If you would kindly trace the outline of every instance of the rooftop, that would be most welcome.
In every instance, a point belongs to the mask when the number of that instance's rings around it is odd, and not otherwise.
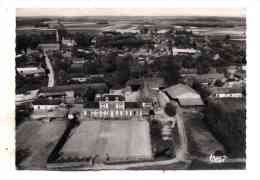
[[[182,84],[178,84],[169,87],[163,90],[170,96],[170,98],[174,99],[178,99],[178,100],[182,106],[194,106],[199,105],[197,106],[204,105],[204,104],[199,94],[193,89],[186,85]]]
[[[62,101],[57,99],[53,100],[45,99],[38,98],[40,99],[37,99],[33,101],[33,105],[57,105],[61,104]]]
[[[65,91],[69,91],[74,90],[72,91],[86,89],[90,87],[96,89],[97,91],[106,92],[108,91],[108,88],[106,84],[104,83],[81,83],[83,84],[78,84],[66,85],[50,87],[42,87],[40,91],[43,92],[56,92]]]

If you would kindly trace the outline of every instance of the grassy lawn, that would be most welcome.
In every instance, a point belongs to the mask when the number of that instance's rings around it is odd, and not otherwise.
[[[50,153],[55,146],[58,141],[66,128],[66,122],[64,121],[53,121],[48,123],[44,123],[37,121],[27,121],[25,122],[19,126],[16,132],[16,151],[18,151],[22,149],[25,149],[29,151],[27,157],[23,159],[23,161],[18,165],[25,169],[45,169],[47,159]]]
[[[188,150],[192,158],[193,157],[204,158],[208,158],[212,152],[214,152],[217,150],[224,150],[224,149],[223,145],[219,143],[207,128],[203,122],[201,117],[197,116],[199,115],[195,113],[186,113],[183,117],[186,129],[188,140]]]

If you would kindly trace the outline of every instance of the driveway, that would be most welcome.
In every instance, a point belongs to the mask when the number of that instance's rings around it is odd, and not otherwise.
[[[45,60],[48,70],[49,68],[48,80],[49,78],[48,83],[48,87],[53,87],[55,83],[54,80],[54,73],[52,65],[48,56],[46,52],[44,51]]]

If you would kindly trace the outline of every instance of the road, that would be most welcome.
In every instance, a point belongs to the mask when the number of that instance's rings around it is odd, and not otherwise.
[[[177,104],[176,114],[175,118],[176,116],[177,127],[180,139],[180,146],[177,150],[176,153],[176,157],[180,158],[178,159],[183,159],[183,160],[187,158],[188,152],[188,148],[187,144],[188,144],[186,132],[183,120],[181,115],[182,113],[181,109]]]
[[[149,167],[160,166],[173,165],[171,166],[178,165],[180,166],[180,163],[182,163],[182,168],[178,167],[181,169],[187,169],[191,162],[192,161],[188,160],[183,161],[177,158],[174,158],[174,159],[158,161],[145,162],[141,162],[125,164],[108,164],[110,165],[99,163],[101,164],[96,164],[92,167],[85,166],[81,167],[77,167],[77,165],[74,166],[76,167],[67,167],[70,170],[80,170],[78,171],[85,170],[118,170],[129,169],[133,168],[136,169],[140,168],[141,169],[144,167],[149,169]],[[66,167],[63,168],[56,168],[59,169],[66,170]],[[55,167],[51,168],[49,165],[50,170],[55,169]]]
[[[45,60],[46,64],[48,69],[49,69],[48,80],[48,87],[53,87],[55,83],[54,78],[54,73],[52,65],[48,56],[46,52],[44,50],[43,54],[44,52]]]

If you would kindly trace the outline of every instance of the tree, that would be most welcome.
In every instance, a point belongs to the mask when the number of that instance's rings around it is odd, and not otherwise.
[[[19,51],[24,51],[26,54],[27,50],[28,46],[29,48],[29,36],[28,36],[24,34],[20,35],[17,35],[16,38],[16,51],[21,52]]]
[[[214,85],[218,87],[221,87],[225,84],[219,79],[217,79],[214,84]]]
[[[82,47],[87,47],[91,45],[91,41],[93,38],[94,37],[90,35],[85,33],[76,33],[74,37],[75,41],[77,44],[77,46]]]
[[[169,86],[172,85],[177,84],[179,80],[180,76],[179,71],[180,68],[179,67],[176,63],[171,60],[168,60],[168,61],[162,64],[160,70],[161,68],[161,73],[165,81]]]
[[[90,87],[88,87],[83,96],[83,100],[86,101],[94,101],[95,100],[96,90]]]
[[[176,115],[176,108],[177,110],[176,106],[171,103],[167,103],[164,109],[165,113],[169,116],[172,117]]]
[[[129,66],[127,62],[121,62],[118,66],[118,70],[116,74],[117,76],[116,82],[118,82],[118,84],[122,85],[126,83],[129,79],[130,75],[130,71]]]
[[[208,54],[206,52],[202,52],[201,56],[198,57],[197,61],[197,65],[198,73],[201,74],[205,74],[209,72],[210,70],[210,62]]]
[[[224,41],[227,42],[231,39],[231,36],[227,34],[224,38]]]
[[[85,74],[97,74],[98,72],[98,64],[95,62],[85,62],[83,65],[83,70]]]

